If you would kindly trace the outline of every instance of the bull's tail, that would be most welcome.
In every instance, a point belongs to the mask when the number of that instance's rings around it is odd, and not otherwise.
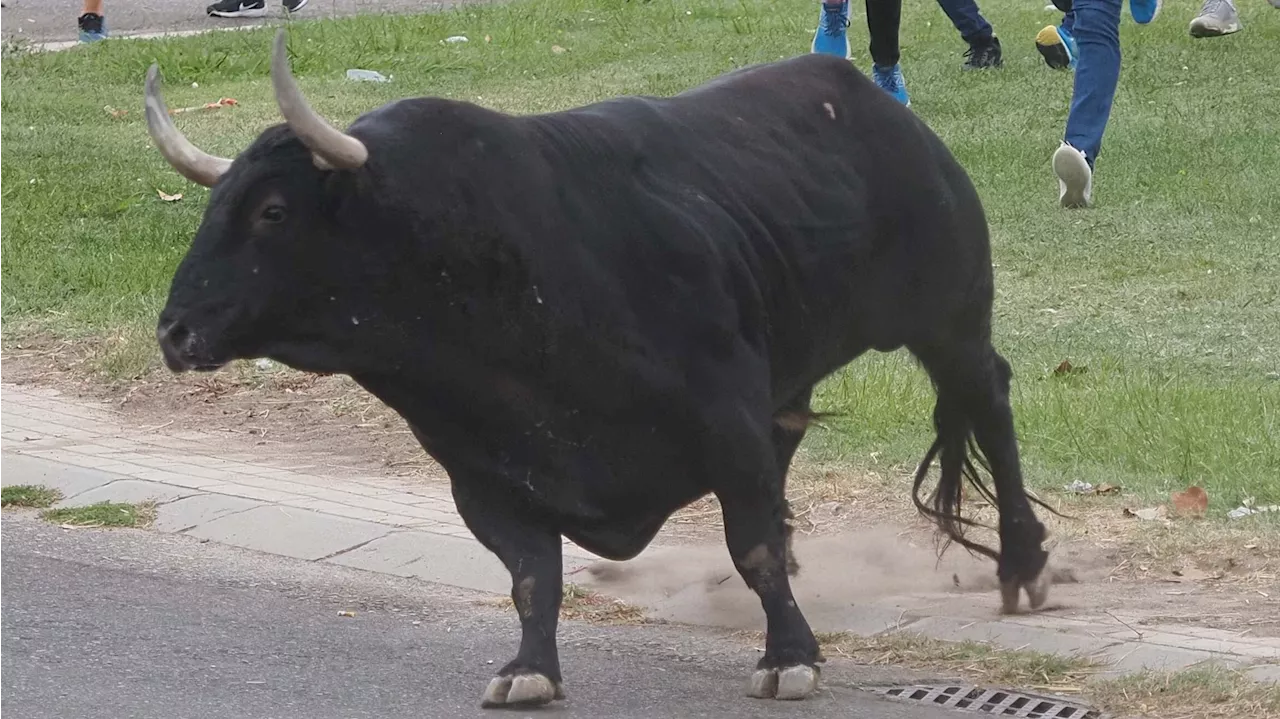
[[[968,421],[941,421],[942,417],[935,417],[939,434],[915,472],[913,487],[913,501],[919,512],[933,521],[948,539],[942,548],[943,553],[953,541],[969,550],[999,561],[999,552],[987,546],[969,539],[965,535],[966,528],[973,527],[995,529],[962,514],[963,485],[967,481],[980,497],[995,507],[1000,507],[996,493],[983,477],[992,475],[989,463],[974,439]],[[939,461],[940,475],[936,486],[927,499],[922,498],[922,488],[935,458]],[[1062,515],[1054,509],[1030,494],[1025,494],[1029,500],[1055,514]]]
[[[985,458],[972,440],[968,423],[959,421],[939,422],[937,437],[916,471],[913,486],[913,502],[921,514],[932,519],[947,537],[943,550],[953,542],[998,561],[999,552],[965,537],[967,527],[987,527],[962,514],[962,496],[965,479],[984,499],[997,507],[997,498],[992,490],[977,471],[969,454],[986,469],[987,465]],[[935,459],[939,460],[940,477],[931,495],[926,499],[922,498],[922,488]]]

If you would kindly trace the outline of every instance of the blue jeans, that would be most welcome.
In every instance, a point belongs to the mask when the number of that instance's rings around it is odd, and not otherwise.
[[[992,27],[981,14],[975,0],[937,0],[938,4],[961,35],[964,41],[970,44],[989,41],[994,36]]]
[[[1100,152],[1103,136],[1111,111],[1120,73],[1121,57],[1119,42],[1119,28],[1122,0],[1074,0],[1072,10],[1064,16],[1062,27],[1074,37],[1077,54],[1073,92],[1064,138],[1068,144],[1085,153],[1089,166],[1093,166]]]

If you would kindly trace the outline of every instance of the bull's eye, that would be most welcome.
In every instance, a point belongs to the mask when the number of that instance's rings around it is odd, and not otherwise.
[[[262,210],[261,219],[266,222],[273,223],[283,222],[286,216],[285,208],[281,205],[272,204],[267,206]]]

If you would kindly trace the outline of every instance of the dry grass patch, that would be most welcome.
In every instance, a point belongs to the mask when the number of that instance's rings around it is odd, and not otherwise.
[[[874,637],[863,637],[847,633],[819,633],[817,637],[826,656],[839,656],[864,664],[881,665],[885,664],[944,672],[962,676],[974,682],[1023,687],[1059,693],[1080,693],[1086,682],[1101,666],[1087,657],[1063,656],[1032,651],[1005,649],[974,641],[948,642],[908,632],[892,632]]]
[[[563,597],[559,617],[563,620],[580,621],[604,625],[634,625],[656,623],[645,616],[643,609],[618,599],[583,588],[571,583],[564,583],[563,588]],[[505,608],[514,608],[514,603],[510,597],[505,597],[490,601],[492,604]]]
[[[1256,682],[1242,673],[1222,668],[1202,668],[1170,673],[1147,672],[1118,679],[1091,683],[1087,688],[1087,697],[1097,705],[1117,715],[1158,717],[1164,719],[1280,719],[1280,685]]]

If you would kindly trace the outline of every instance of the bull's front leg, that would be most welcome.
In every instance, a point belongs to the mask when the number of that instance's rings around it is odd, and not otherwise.
[[[506,707],[519,708],[544,705],[564,697],[556,637],[562,594],[562,548],[560,534],[538,524],[527,511],[521,511],[495,496],[477,497],[481,492],[455,479],[453,491],[459,512],[470,530],[483,545],[498,556],[512,576],[511,596],[522,627],[521,641],[516,657],[501,669],[485,690],[482,706],[486,708]]]
[[[725,421],[716,426],[729,449],[709,463],[717,472],[715,493],[721,502],[728,548],[736,568],[746,583],[759,597],[767,622],[765,651],[750,682],[748,695],[756,698],[805,699],[817,689],[819,677],[818,665],[824,661],[817,640],[796,602],[789,584],[789,529],[786,524],[789,511],[784,495],[783,474],[779,469],[767,427],[758,429],[744,423],[735,428],[731,422]]]

